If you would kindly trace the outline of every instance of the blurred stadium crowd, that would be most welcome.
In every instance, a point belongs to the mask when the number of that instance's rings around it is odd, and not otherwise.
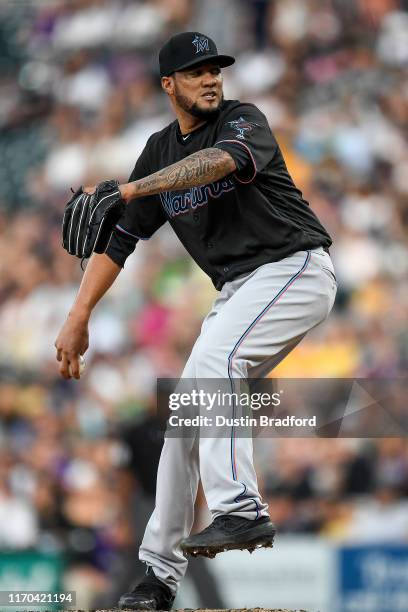
[[[295,181],[335,240],[332,253],[340,285],[332,317],[277,368],[276,376],[319,377],[400,377],[408,366],[408,79],[408,1],[401,0],[153,0],[147,1],[71,0],[7,1],[0,4],[0,297],[0,518],[0,547],[66,547],[85,563],[82,576],[96,590],[107,590],[114,557],[138,542],[142,534],[133,526],[139,498],[154,495],[154,469],[149,468],[149,435],[129,441],[129,432],[154,420],[156,377],[178,377],[215,293],[210,282],[193,264],[168,227],[135,249],[112,290],[93,314],[87,373],[80,382],[59,379],[53,343],[77,290],[82,274],[79,263],[61,250],[60,225],[69,188],[113,177],[126,181],[148,136],[173,119],[157,73],[157,51],[163,41],[175,31],[197,29],[213,36],[222,50],[237,55],[236,65],[224,71],[226,97],[254,102],[267,115]],[[273,518],[282,532],[312,532],[343,540],[370,539],[408,540],[408,444],[402,439],[362,440],[269,440],[256,443],[258,473]],[[198,521],[207,520],[204,508]]]

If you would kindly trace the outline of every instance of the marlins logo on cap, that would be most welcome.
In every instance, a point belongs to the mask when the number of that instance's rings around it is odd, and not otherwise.
[[[175,71],[180,71],[208,62],[213,63],[221,67],[226,67],[232,65],[235,61],[234,57],[222,54],[219,54],[215,43],[210,37],[198,32],[185,32],[175,35],[166,42],[160,50],[159,54],[160,76],[171,76]]]
[[[207,37],[198,34],[197,33],[192,42],[193,46],[194,44],[196,49],[196,54],[202,52],[210,51],[209,45],[209,41]]]

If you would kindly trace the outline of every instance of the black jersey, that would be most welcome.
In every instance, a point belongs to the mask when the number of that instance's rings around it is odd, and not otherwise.
[[[184,246],[196,262],[211,278],[216,288],[220,289],[224,283],[267,263],[281,260],[297,251],[331,246],[331,238],[294,184],[288,172],[278,144],[264,116],[255,105],[225,100],[217,117],[185,136],[181,134],[177,120],[150,137],[130,177],[129,182],[142,178],[205,148],[215,147],[227,151],[236,162],[236,172],[210,184],[136,199],[129,203],[112,236],[106,252],[112,260],[122,266],[138,240],[148,240],[156,230],[168,221]]]

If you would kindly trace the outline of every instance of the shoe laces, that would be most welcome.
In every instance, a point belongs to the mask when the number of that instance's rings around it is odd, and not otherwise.
[[[217,517],[210,526],[210,528],[215,529],[222,528],[227,530],[231,530],[236,529],[241,522],[240,517],[235,517],[227,515],[222,515]]]

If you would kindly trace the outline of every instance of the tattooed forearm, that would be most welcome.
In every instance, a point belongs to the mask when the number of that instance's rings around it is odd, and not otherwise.
[[[215,148],[208,148],[197,152],[155,173],[144,178],[120,187],[123,198],[127,201],[139,197],[152,195],[166,191],[173,191],[202,185],[213,182],[222,178],[236,170],[236,164],[228,152]]]

